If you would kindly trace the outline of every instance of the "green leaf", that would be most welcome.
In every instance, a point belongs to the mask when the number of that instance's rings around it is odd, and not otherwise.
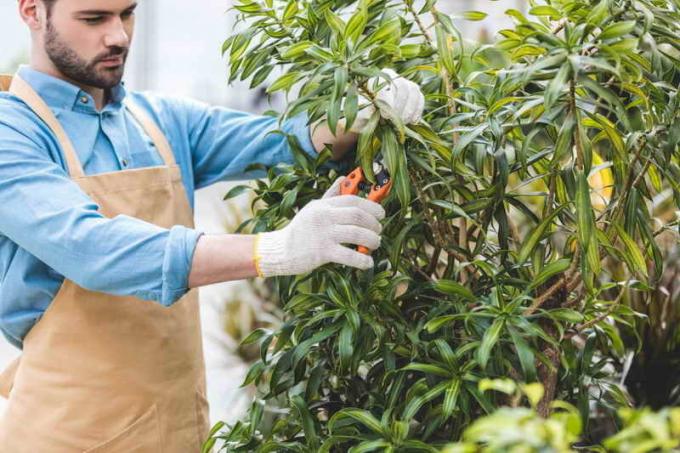
[[[344,113],[346,120],[345,126],[345,130],[349,130],[352,126],[357,116],[358,110],[358,93],[356,84],[353,81],[349,86],[347,92],[346,99],[345,97]]]
[[[267,78],[274,68],[274,65],[264,65],[255,72],[251,81],[249,88],[253,89],[263,83]]]
[[[388,170],[393,180],[393,190],[395,190],[403,210],[410,204],[411,196],[411,189],[408,177],[406,158],[404,152],[404,146],[398,143],[394,130],[388,127],[384,127],[381,134],[382,140],[382,146],[381,151]]]
[[[429,333],[433,333],[440,329],[444,325],[456,320],[461,319],[467,316],[467,314],[457,314],[455,315],[448,315],[437,317],[427,322],[424,327]]]
[[[418,57],[423,50],[422,44],[406,44],[399,47],[401,58],[405,60],[409,60]]]
[[[281,58],[288,60],[291,60],[303,55],[304,55],[306,50],[311,47],[314,43],[310,41],[300,41],[284,50],[282,54],[281,53]]]
[[[348,451],[348,453],[363,453],[372,452],[381,449],[381,450],[390,446],[391,444],[387,441],[380,439],[375,440],[370,440],[364,441],[357,445],[352,447]]]
[[[359,38],[363,33],[367,23],[367,12],[364,7],[359,7],[350,19],[347,24],[345,31],[345,38],[353,43],[357,42]]]
[[[632,272],[636,272],[646,278],[648,277],[647,266],[644,256],[634,239],[624,230],[619,223],[612,223],[615,229],[624,246],[622,253],[627,265]]]
[[[507,327],[516,350],[525,377],[528,382],[536,379],[535,357],[533,351],[529,345],[518,331],[509,324]]]
[[[461,297],[470,301],[476,301],[477,299],[473,293],[467,288],[461,284],[452,280],[442,279],[437,281],[434,285],[434,289],[443,294]]]
[[[409,431],[409,423],[405,421],[396,421],[392,423],[392,427],[391,431],[392,435],[392,440],[397,443],[401,442],[408,437]]]
[[[471,131],[470,131],[463,135],[462,135],[460,139],[454,148],[453,151],[454,156],[456,156],[471,143],[487,130],[489,126],[487,123],[483,123],[473,128]]]
[[[527,397],[532,407],[535,408],[539,403],[544,396],[545,390],[542,384],[538,383],[531,383],[523,386],[523,391]]]
[[[572,64],[575,73],[589,69],[585,72],[594,72],[593,69],[594,68],[609,72],[620,78],[619,70],[613,66],[603,58],[596,58],[577,55],[572,55],[568,58]]]
[[[265,370],[266,367],[264,363],[259,361],[251,365],[241,386],[242,387],[248,386],[250,384],[259,380]]]
[[[408,403],[403,414],[402,419],[411,420],[418,412],[423,405],[438,397],[446,390],[449,385],[449,381],[444,381],[422,395],[412,398]]]
[[[456,356],[453,351],[450,345],[442,338],[437,338],[439,339],[434,340],[435,345],[441,357],[450,369],[454,369],[456,365]]]
[[[298,192],[297,188],[293,190],[290,190],[286,192],[279,206],[280,212],[284,215],[292,215],[292,211],[296,201],[297,201]]]
[[[328,428],[331,433],[335,430],[336,424],[343,420],[349,419],[357,421],[370,430],[375,433],[381,435],[385,434],[381,424],[369,411],[353,408],[342,409],[333,416],[328,423]]]
[[[375,183],[375,178],[373,172],[373,163],[379,148],[379,143],[375,136],[375,132],[380,120],[380,113],[377,109],[372,115],[367,124],[363,129],[359,137],[357,147],[357,153],[364,175],[370,182]]]
[[[291,398],[291,402],[294,408],[296,409],[301,420],[307,443],[312,447],[318,445],[318,440],[315,420],[308,408],[306,403],[300,395],[296,395]]]
[[[609,11],[609,0],[601,0],[598,4],[593,7],[588,14],[587,19],[588,23],[594,25],[599,26],[606,17]]]
[[[213,451],[213,448],[216,442],[217,442],[217,438],[211,437],[209,437],[202,446],[201,453],[209,453]]]
[[[584,251],[586,252],[593,233],[594,225],[594,218],[590,196],[590,188],[585,173],[579,172],[577,175],[577,184],[575,201],[577,222],[577,236]]]
[[[549,111],[554,103],[558,98],[560,94],[565,88],[567,79],[570,74],[570,64],[563,64],[556,75],[547,87],[544,95],[545,105],[545,110]]]
[[[477,11],[467,11],[463,13],[463,17],[465,20],[472,21],[480,21],[485,19],[488,15],[488,14],[483,12]]]
[[[557,19],[561,17],[561,13],[551,6],[543,5],[533,7],[529,10],[529,14],[536,16],[547,16],[553,19]]]
[[[272,85],[267,88],[267,93],[273,93],[277,91],[290,89],[291,86],[299,80],[302,75],[298,72],[289,72],[279,77]]]
[[[573,137],[574,135],[573,131],[576,124],[575,116],[573,112],[569,112],[569,113],[561,125],[555,145],[554,151],[553,162],[560,162],[562,159],[571,158],[572,154],[572,149],[574,141]]]
[[[482,341],[476,355],[477,361],[482,369],[486,368],[487,363],[491,352],[498,340],[501,332],[505,324],[505,320],[502,318],[496,318],[489,329],[485,331]]]
[[[481,392],[485,392],[489,390],[492,390],[504,393],[508,395],[512,394],[516,391],[517,387],[516,383],[512,380],[507,378],[503,379],[497,379],[483,378],[478,382],[478,387]]]
[[[453,53],[452,42],[451,36],[446,33],[442,25],[438,24],[435,26],[435,30],[437,45],[437,51],[443,65],[450,74],[454,74],[456,70]]]
[[[301,342],[291,350],[292,354],[292,360],[293,368],[295,368],[299,362],[301,360],[306,357],[310,349],[331,336],[336,334],[340,329],[341,327],[337,326],[328,327],[316,333],[310,338]]]
[[[531,254],[538,243],[542,239],[544,234],[552,224],[555,218],[567,205],[563,205],[553,211],[550,215],[543,219],[541,223],[535,228],[523,245],[518,255],[517,261],[518,265],[524,263]]]
[[[565,308],[558,308],[556,309],[552,309],[547,312],[549,316],[560,321],[563,321],[571,323],[579,323],[583,321],[584,317],[580,312],[571,309]]]
[[[449,377],[451,374],[451,372],[439,366],[435,365],[419,363],[414,362],[407,365],[400,370],[403,371],[416,371],[432,375],[443,377]]]
[[[259,328],[250,333],[241,343],[241,347],[255,343],[265,336],[271,334],[271,331],[267,330],[268,329]]]
[[[324,11],[324,16],[326,21],[332,30],[340,36],[344,38],[346,37],[345,30],[345,24],[339,16],[335,14],[332,10],[328,9]]]
[[[636,21],[626,21],[622,22],[616,23],[606,26],[602,32],[598,37],[603,40],[617,38],[633,31],[636,25]]]
[[[224,196],[223,200],[228,200],[232,198],[234,198],[242,194],[252,190],[252,187],[251,187],[247,185],[239,185],[230,189],[226,195]]]
[[[398,41],[400,37],[401,23],[397,16],[380,25],[368,38],[367,45],[375,44],[376,43]]]
[[[293,18],[299,11],[299,6],[297,0],[289,0],[288,4],[285,9],[283,14],[282,19],[285,24],[289,24]]]
[[[327,113],[327,120],[329,127],[334,136],[337,132],[337,124],[339,119],[342,101],[343,96],[346,90],[347,85],[348,73],[346,67],[337,67],[334,73],[334,83],[332,95],[330,101],[330,107]]]
[[[542,268],[540,272],[534,278],[528,288],[529,290],[533,290],[547,281],[552,277],[558,274],[565,272],[570,266],[572,261],[568,258],[564,258],[552,262]]]
[[[461,385],[461,379],[455,379],[450,381],[449,385],[446,389],[442,409],[443,415],[448,418],[452,415],[455,410],[457,406],[458,397],[460,393]]]
[[[349,368],[354,350],[353,341],[353,331],[352,327],[350,323],[345,323],[342,328],[339,335],[338,340],[338,345],[340,361],[340,367],[345,370]]]

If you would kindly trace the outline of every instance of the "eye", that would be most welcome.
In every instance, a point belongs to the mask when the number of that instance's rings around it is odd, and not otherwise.
[[[99,16],[95,16],[97,17],[89,17],[81,19],[84,20],[82,21],[89,25],[94,25],[99,24],[103,21],[103,17]]]
[[[124,20],[126,20],[134,16],[134,11],[129,11],[131,12],[125,12],[121,14],[121,18]]]

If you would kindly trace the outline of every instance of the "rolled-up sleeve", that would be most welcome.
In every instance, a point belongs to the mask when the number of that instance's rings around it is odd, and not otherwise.
[[[196,188],[202,188],[218,181],[245,179],[264,176],[260,171],[245,172],[248,166],[255,163],[271,166],[281,163],[293,163],[295,160],[286,135],[295,137],[302,151],[313,157],[318,156],[311,139],[307,113],[302,113],[280,123],[276,117],[253,114],[219,106],[212,106],[189,99],[181,99],[178,106],[185,116],[190,147]]]
[[[169,306],[187,291],[188,274],[196,244],[201,233],[179,225],[168,230],[124,214],[109,219],[99,212],[98,205],[71,180],[62,167],[53,161],[43,146],[10,125],[0,121],[0,232],[60,274],[86,289],[124,296],[130,295]]]

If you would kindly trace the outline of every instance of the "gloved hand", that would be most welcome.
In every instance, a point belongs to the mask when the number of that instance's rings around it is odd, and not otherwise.
[[[384,86],[374,93],[381,112],[381,116],[388,117],[387,110],[383,107],[388,105],[405,124],[418,123],[422,117],[425,101],[424,96],[417,84],[402,77],[392,69],[386,68],[381,71],[393,78],[391,83],[386,78],[376,77],[369,79],[367,87],[371,90],[379,83]],[[374,104],[363,96],[359,96],[359,110],[356,118],[349,130],[356,133],[361,133],[375,111]],[[368,107],[361,108],[364,104]]]
[[[255,244],[255,261],[259,276],[266,277],[307,273],[326,263],[337,263],[365,270],[373,267],[373,258],[340,244],[362,245],[372,250],[379,248],[382,226],[379,221],[385,217],[385,211],[380,204],[352,195],[339,196],[341,183],[345,178],[339,177],[321,199],[312,201],[302,208],[288,225],[281,230],[258,234]]]

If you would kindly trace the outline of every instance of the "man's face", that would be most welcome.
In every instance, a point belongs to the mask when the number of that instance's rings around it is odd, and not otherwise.
[[[44,33],[44,47],[49,58],[59,71],[66,77],[80,84],[105,89],[113,87],[121,81],[134,29],[134,11],[138,3],[133,0],[57,0],[51,10]]]

